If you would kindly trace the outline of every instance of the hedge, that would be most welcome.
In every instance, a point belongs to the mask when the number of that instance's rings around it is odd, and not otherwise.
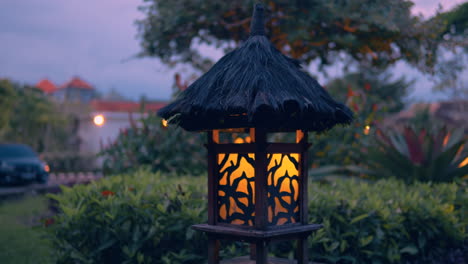
[[[47,229],[59,263],[206,263],[206,236],[189,228],[192,224],[206,222],[206,183],[198,177],[172,177],[140,171],[132,174],[103,179],[86,186],[64,187],[62,194],[49,196],[56,201],[59,213],[53,220],[49,220]],[[462,263],[467,258],[468,194],[466,183],[436,184],[414,184],[410,186],[395,180],[381,180],[374,183],[356,180],[340,179],[330,183],[311,182],[310,187],[310,223],[324,223],[324,228],[313,234],[309,239],[310,254],[314,261],[325,263]],[[245,254],[248,246],[241,243],[223,243],[221,256],[225,258]],[[281,242],[271,245],[271,252],[277,256],[293,257],[293,244]]]

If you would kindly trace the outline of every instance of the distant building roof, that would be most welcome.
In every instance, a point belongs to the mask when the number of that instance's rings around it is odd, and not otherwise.
[[[38,82],[35,86],[41,90],[45,93],[48,94],[52,93],[57,90],[57,86],[50,81],[51,80],[46,79],[42,79],[42,80]]]
[[[91,103],[91,107],[94,111],[111,112],[138,112],[141,110],[141,106],[139,102],[125,101],[113,101],[93,100]],[[145,112],[155,112],[167,105],[167,102],[146,102],[145,105]]]
[[[94,90],[94,88],[87,82],[78,77],[73,77],[71,80],[64,84],[59,87],[59,89],[67,88],[69,87],[85,89]]]

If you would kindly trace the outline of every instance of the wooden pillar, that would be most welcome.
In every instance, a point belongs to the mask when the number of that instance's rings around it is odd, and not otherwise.
[[[213,236],[208,236],[208,264],[219,264],[219,241]]]
[[[266,132],[260,129],[256,128],[255,133],[255,143],[256,147],[255,156],[255,198],[254,196],[255,204],[255,228],[258,230],[265,230],[268,226],[268,216],[267,212],[268,208],[267,191],[267,169],[266,136]]]
[[[309,264],[308,250],[307,237],[306,235],[305,237],[298,238],[297,245],[297,263],[300,264]]]
[[[258,240],[255,245],[256,253],[256,264],[268,264],[267,253],[267,242],[263,240]]]
[[[308,224],[308,152],[308,146],[309,148],[308,139],[308,135],[307,131],[297,131],[297,143],[301,145],[302,147],[300,166],[300,193],[299,197],[300,211],[300,220],[301,224],[306,225]],[[298,264],[309,264],[308,255],[308,251],[307,236],[299,238],[297,242],[297,256]]]
[[[255,142],[256,146],[255,157],[255,228],[259,230],[266,230],[268,226],[268,201],[267,194],[268,196],[267,175],[267,159],[266,146],[267,148],[266,133],[264,130],[256,128],[255,131]],[[260,240],[255,243],[255,256],[256,264],[267,264],[267,242]]]
[[[308,146],[309,148],[308,139],[308,134],[306,130],[300,139],[299,143],[302,147],[300,166],[300,193],[299,197],[300,211],[300,222],[304,225],[308,224],[308,163]]]
[[[207,134],[207,150],[208,172],[208,224],[215,225],[217,221],[217,181],[216,177],[217,159],[216,153],[215,153],[213,148],[215,143],[219,143],[219,134],[209,131]],[[208,264],[219,264],[219,241],[213,236],[208,236]]]
[[[256,245],[253,243],[251,243],[250,246],[250,260],[256,260]]]
[[[250,246],[250,260],[256,260],[256,248],[255,243],[251,243]],[[249,135],[251,139],[251,142],[254,143],[256,142],[256,129],[254,128],[250,128],[249,131]]]
[[[208,185],[207,183],[208,189],[208,224],[215,225],[217,220],[217,180],[216,174],[217,160],[217,156],[214,150],[214,144],[217,144],[213,139],[213,132],[209,131],[207,134],[207,141],[206,148],[207,146],[208,176]]]

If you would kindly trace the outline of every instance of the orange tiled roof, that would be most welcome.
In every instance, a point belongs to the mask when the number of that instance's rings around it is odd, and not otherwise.
[[[91,106],[94,111],[113,112],[140,112],[140,103],[136,102],[128,101],[112,101],[94,100],[91,102]],[[167,105],[167,102],[146,102],[145,105],[145,112],[149,111],[154,112]]]
[[[83,80],[78,77],[73,77],[71,80],[64,84],[59,87],[59,89],[70,87],[78,88],[87,89],[93,90],[94,89],[90,84]]]
[[[41,90],[45,93],[48,94],[52,93],[57,90],[57,87],[52,82],[47,79],[42,79],[44,80],[39,81],[35,86]]]

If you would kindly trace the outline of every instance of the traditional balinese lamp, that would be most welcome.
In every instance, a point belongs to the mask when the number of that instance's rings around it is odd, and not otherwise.
[[[171,124],[176,124],[189,131],[207,131],[208,137],[208,224],[193,225],[193,228],[207,233],[209,240],[209,264],[218,263],[219,239],[230,239],[251,242],[251,259],[262,264],[267,264],[267,242],[279,239],[298,239],[297,263],[308,263],[306,239],[309,234],[322,226],[317,224],[308,224],[307,195],[307,132],[328,130],[337,124],[349,124],[352,120],[352,112],[342,104],[335,102],[325,90],[315,80],[302,70],[299,62],[284,55],[271,44],[265,35],[263,13],[265,9],[259,3],[255,7],[249,39],[237,49],[227,54],[206,73],[186,89],[175,101],[159,111],[159,115]],[[268,141],[267,134],[276,132],[296,132],[296,139],[294,143],[274,143]],[[222,137],[226,133],[245,133],[250,135],[246,139],[238,138],[233,142],[225,142]]]

